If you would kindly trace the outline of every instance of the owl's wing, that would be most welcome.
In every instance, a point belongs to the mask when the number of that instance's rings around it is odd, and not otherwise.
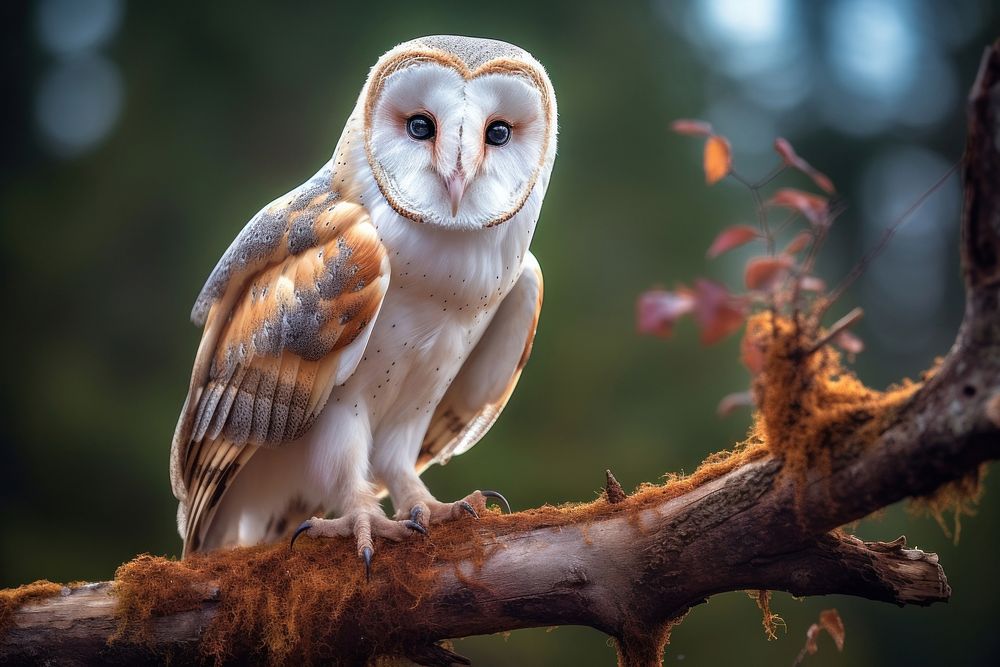
[[[452,456],[463,453],[476,444],[491,427],[505,406],[515,387],[530,353],[542,304],[543,286],[541,270],[535,257],[528,252],[521,275],[511,292],[506,296],[488,327],[437,407],[425,437],[416,465],[419,473],[434,463],[446,463]]]
[[[192,319],[205,327],[195,361],[189,393],[175,433],[171,455],[171,479],[175,495],[180,499],[179,526],[185,538],[185,552],[197,550],[229,483],[259,446],[275,446],[304,435],[324,406],[333,387],[349,379],[361,359],[389,282],[389,261],[364,207],[336,200],[336,195],[328,190],[309,189],[308,184],[260,212],[239,235],[212,274],[195,307]]]

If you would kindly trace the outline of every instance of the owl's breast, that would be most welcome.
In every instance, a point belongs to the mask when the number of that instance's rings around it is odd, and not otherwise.
[[[331,402],[346,403],[359,414],[366,412],[373,430],[386,419],[399,420],[405,415],[430,415],[474,348],[502,302],[519,278],[534,228],[538,208],[534,200],[512,219],[498,226],[474,230],[458,230],[414,222],[399,215],[383,198],[365,165],[361,165],[358,186],[349,194],[367,209],[390,263],[390,284],[363,357],[352,378],[331,393]]]
[[[428,418],[476,345],[492,318],[498,304],[490,303],[463,305],[443,295],[419,292],[412,283],[408,288],[399,288],[387,294],[363,357],[353,376],[343,385],[334,389],[330,400],[354,407],[359,416],[364,412],[374,432],[386,420],[394,423]]]

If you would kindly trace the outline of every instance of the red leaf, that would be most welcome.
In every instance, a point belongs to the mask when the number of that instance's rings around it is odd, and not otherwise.
[[[731,171],[732,159],[730,144],[727,139],[718,135],[711,135],[705,143],[703,162],[706,178],[706,182],[710,185],[714,184],[723,179]]]
[[[777,137],[774,142],[774,147],[776,151],[782,159],[785,164],[791,166],[795,166],[797,161],[800,159],[791,144],[785,138]]]
[[[825,630],[830,635],[839,651],[843,650],[845,638],[845,627],[836,609],[821,611],[818,623],[814,623],[808,628],[803,652],[812,655],[817,653],[819,648],[817,640],[821,632]],[[800,655],[800,661],[804,655]]]
[[[865,347],[864,342],[858,336],[847,330],[843,330],[834,337],[833,342],[839,347],[851,355],[859,354],[864,351]]]
[[[779,280],[783,278],[793,262],[791,257],[780,255],[771,257],[757,257],[749,260],[745,270],[745,283],[748,289],[768,289],[774,286]]]
[[[745,244],[759,237],[756,228],[748,225],[736,225],[727,228],[720,232],[711,245],[707,252],[708,258],[715,258],[724,253],[732,249]]]
[[[843,650],[845,638],[845,628],[843,622],[836,609],[821,611],[819,618],[819,623],[822,628],[825,629],[834,641],[839,651]]]
[[[774,141],[774,148],[786,165],[799,170],[808,175],[818,187],[830,194],[834,193],[835,189],[831,180],[824,174],[813,167],[796,153],[794,149],[788,141],[780,137]]]
[[[805,232],[801,232],[792,239],[784,250],[784,254],[790,255],[794,255],[802,251],[813,239],[812,234]]]
[[[753,376],[760,374],[763,370],[765,361],[764,351],[751,338],[749,331],[741,338],[740,349],[740,360]]]
[[[829,194],[833,194],[836,191],[833,183],[831,179],[823,173],[817,170],[805,162],[801,168],[803,172],[810,176],[810,177],[817,186]]]
[[[722,417],[727,416],[737,409],[744,407],[753,407],[754,403],[750,391],[744,391],[742,392],[737,392],[726,395],[719,403],[716,410],[717,414]]]
[[[816,623],[812,623],[807,630],[806,640],[804,648],[811,656],[818,652],[818,645],[816,640],[821,630],[820,626]]]
[[[778,191],[767,203],[772,206],[782,207],[798,211],[813,224],[818,226],[826,223],[828,216],[828,200],[824,197],[794,189],[786,188]]]
[[[724,286],[709,280],[700,279],[695,282],[694,294],[695,302],[694,317],[701,331],[700,341],[706,345],[713,344],[740,329],[744,324],[746,317],[745,304],[742,300],[730,294]]]
[[[639,333],[655,335],[666,338],[672,334],[673,326],[680,317],[693,311],[695,307],[695,298],[688,289],[682,287],[673,292],[660,289],[647,291],[640,296],[637,302],[637,328]]]
[[[694,136],[703,136],[707,137],[713,134],[712,126],[708,123],[703,121],[690,119],[678,119],[671,123],[671,130],[681,135]]]

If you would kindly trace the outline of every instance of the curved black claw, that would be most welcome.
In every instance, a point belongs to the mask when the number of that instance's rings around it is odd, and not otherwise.
[[[411,519],[409,519],[402,522],[405,527],[411,530],[417,531],[426,536],[428,533],[426,529],[419,523]]]
[[[466,501],[460,501],[458,504],[461,509],[465,511],[469,514],[474,518],[478,519],[480,517],[471,504]]]
[[[310,520],[306,520],[298,527],[291,538],[289,545],[289,550],[291,551],[297,538],[303,533],[307,531],[312,525]]]
[[[482,490],[480,493],[485,497],[491,497],[497,499],[504,508],[508,514],[511,513],[511,508],[509,503],[505,497],[498,492],[490,490]]]
[[[415,505],[415,506],[411,508],[410,516],[410,520],[418,524],[423,525],[422,519],[423,511],[419,505]]]
[[[373,554],[373,549],[367,546],[362,548],[362,557],[364,561],[365,567],[366,581],[370,581],[371,569],[371,565]]]

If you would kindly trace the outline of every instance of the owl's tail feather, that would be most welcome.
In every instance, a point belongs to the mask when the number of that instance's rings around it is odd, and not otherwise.
[[[185,553],[206,552],[228,547],[267,544],[290,540],[294,530],[304,521],[315,516],[324,516],[323,507],[307,507],[299,498],[291,501],[282,509],[267,515],[252,515],[242,512],[227,512],[224,507],[216,514],[196,549],[186,549]]]

